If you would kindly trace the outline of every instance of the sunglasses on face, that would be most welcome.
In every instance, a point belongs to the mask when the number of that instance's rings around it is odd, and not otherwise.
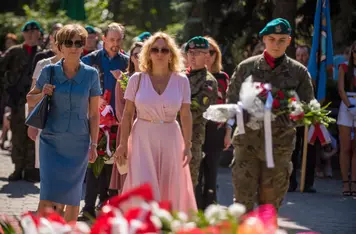
[[[156,54],[160,53],[165,54],[165,55],[169,53],[171,51],[167,48],[151,48],[151,53]]]
[[[139,53],[133,53],[132,56],[136,59],[138,59],[139,55]]]
[[[74,41],[70,40],[65,40],[64,42],[64,46],[67,48],[72,48],[74,44],[75,49],[76,48],[81,48],[83,47],[85,43],[83,41],[79,40]]]
[[[210,57],[211,56],[212,56],[217,53],[216,52],[215,50],[209,50]]]

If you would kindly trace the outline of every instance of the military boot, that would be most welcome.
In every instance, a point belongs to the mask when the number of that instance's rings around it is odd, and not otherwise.
[[[8,178],[9,181],[17,181],[22,179],[23,175],[23,169],[21,168],[17,168]]]

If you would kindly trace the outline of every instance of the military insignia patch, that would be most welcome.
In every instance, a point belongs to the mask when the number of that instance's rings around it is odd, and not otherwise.
[[[280,25],[276,25],[278,26],[275,26],[275,31],[276,33],[280,33],[282,30]]]
[[[209,98],[208,97],[204,97],[203,99],[203,103],[204,105],[208,104]]]
[[[195,43],[193,41],[189,43],[189,47],[192,48],[196,47],[195,46]]]

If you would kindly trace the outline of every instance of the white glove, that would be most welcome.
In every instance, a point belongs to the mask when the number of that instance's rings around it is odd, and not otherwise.
[[[356,116],[356,106],[352,105],[347,109],[352,115]]]

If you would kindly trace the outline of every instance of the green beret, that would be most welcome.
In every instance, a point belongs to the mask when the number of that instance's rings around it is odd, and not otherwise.
[[[145,32],[141,33],[138,37],[137,35],[137,41],[140,42],[144,42],[146,40],[150,37],[151,37],[151,33],[149,32]]]
[[[185,50],[186,53],[189,49],[208,49],[209,47],[209,43],[205,38],[200,36],[197,36],[192,38],[186,43]]]
[[[40,24],[36,21],[32,20],[27,22],[26,22],[22,28],[21,31],[23,32],[31,30],[42,30]]]
[[[89,35],[90,34],[96,34],[96,32],[95,28],[89,25],[85,27],[85,28]]]
[[[262,37],[266,35],[273,34],[286,34],[291,35],[291,31],[292,31],[291,27],[288,21],[282,18],[277,18],[267,23],[267,25],[259,32],[259,36]]]

